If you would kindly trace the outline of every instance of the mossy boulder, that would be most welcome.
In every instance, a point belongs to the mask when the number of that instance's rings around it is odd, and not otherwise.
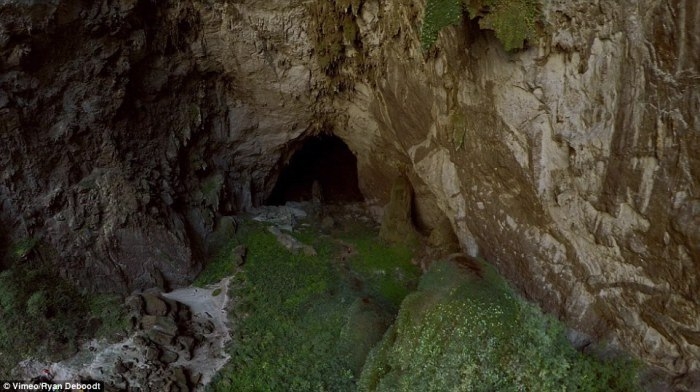
[[[348,311],[347,320],[340,334],[340,350],[345,353],[350,368],[357,377],[361,372],[367,356],[376,343],[381,340],[385,332],[391,323],[393,316],[372,300],[368,298],[358,298],[353,303]]]
[[[465,256],[450,261],[437,262],[421,279],[418,291],[408,296],[402,304],[396,321],[369,356],[358,383],[359,391],[442,391],[455,390],[478,391],[513,391],[520,390],[543,391],[639,391],[634,366],[623,359],[605,363],[577,352],[566,340],[563,327],[555,320],[545,316],[535,307],[517,298],[492,269],[482,262]]]
[[[453,229],[450,221],[445,216],[432,230],[428,239],[428,243],[432,246],[438,249],[441,253],[446,254],[457,253],[460,249],[459,241]]]

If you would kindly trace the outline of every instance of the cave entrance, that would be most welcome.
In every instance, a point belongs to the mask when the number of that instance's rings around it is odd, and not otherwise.
[[[312,187],[316,180],[320,186],[320,195],[324,203],[337,203],[363,201],[363,197],[359,189],[358,183],[357,160],[355,156],[341,139],[333,135],[319,135],[305,139],[301,147],[295,151],[288,163],[282,170],[277,182],[265,204],[270,205],[282,205],[289,201],[312,201]]]

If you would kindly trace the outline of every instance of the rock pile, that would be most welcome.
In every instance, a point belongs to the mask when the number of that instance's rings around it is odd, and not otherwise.
[[[74,357],[58,363],[46,363],[35,360],[27,360],[20,364],[18,378],[31,379],[45,370],[50,372],[54,380],[67,381],[79,381],[90,380],[103,381],[108,391],[126,390],[149,391],[183,391],[202,390],[228,359],[224,347],[229,338],[226,306],[228,302],[228,279],[208,288],[189,287],[166,293],[150,290],[132,295],[126,300],[134,332],[128,339],[115,343],[94,340],[89,342]]]
[[[142,353],[142,355],[118,357],[110,369],[102,369],[106,376],[104,380],[109,386],[119,389],[126,389],[137,387],[142,390],[163,391],[188,391],[194,389],[201,381],[201,374],[187,369],[186,362],[192,359],[195,351],[205,340],[204,335],[213,331],[213,323],[194,319],[188,306],[173,300],[164,298],[155,290],[129,297],[127,303],[130,308],[132,320],[138,332],[131,340],[133,344],[130,350]]]

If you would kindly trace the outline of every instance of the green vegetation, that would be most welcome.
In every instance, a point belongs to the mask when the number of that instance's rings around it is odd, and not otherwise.
[[[314,45],[315,57],[320,68],[326,76],[327,88],[334,90],[344,90],[352,84],[352,80],[342,72],[345,65],[354,64],[354,69],[362,69],[363,63],[362,46],[360,40],[359,27],[357,23],[357,16],[362,0],[329,0],[325,1],[309,2],[308,13],[310,17],[309,33]]]
[[[357,254],[350,259],[350,267],[366,285],[370,293],[378,298],[385,299],[392,308],[398,309],[403,299],[414,290],[417,285],[421,272],[419,268],[411,263],[413,251],[406,245],[389,245],[379,240],[374,232],[363,230],[357,230],[346,235],[343,239],[353,245]]]
[[[533,40],[536,35],[536,23],[540,16],[540,0],[428,0],[421,30],[421,42],[424,50],[428,49],[436,42],[439,31],[445,27],[457,24],[461,21],[462,10],[466,10],[472,19],[478,18],[480,28],[493,30],[507,51],[523,48],[525,40]]]
[[[248,259],[243,267],[233,267],[229,258],[217,256],[202,274],[202,281],[217,281],[230,271],[235,271],[231,295],[239,300],[233,313],[236,335],[229,348],[232,358],[209,388],[214,391],[352,391],[432,391],[453,390],[476,391],[638,391],[636,364],[623,358],[605,362],[576,351],[565,338],[563,326],[556,320],[541,313],[538,308],[518,298],[494,269],[482,262],[467,266],[451,262],[438,262],[423,277],[411,262],[412,252],[408,248],[383,244],[378,240],[376,231],[359,225],[334,232],[335,240],[310,229],[294,233],[298,240],[316,247],[317,257],[290,253],[280,246],[264,225],[254,222],[242,223],[228,251],[243,243],[248,246]]]
[[[343,244],[310,230],[293,233],[301,241],[315,247],[317,256],[290,253],[278,244],[274,236],[259,223],[245,222],[239,229],[236,240],[227,248],[233,249],[240,243],[248,245],[246,264],[236,272],[232,296],[240,299],[234,314],[242,317],[234,322],[238,332],[231,346],[232,359],[210,388],[216,391],[293,391],[332,390],[349,391],[355,389],[355,381],[370,350],[381,338],[390,323],[392,307],[398,305],[410,289],[407,285],[417,283],[418,270],[410,264],[410,250],[382,247],[376,240],[377,231],[358,226],[351,232],[342,232]],[[226,271],[226,258],[217,256],[201,275],[221,277],[213,271]],[[343,261],[342,255],[347,255],[347,247],[355,248],[351,257]]]
[[[536,32],[536,24],[537,20],[540,16],[540,5],[538,0],[471,0],[465,4],[470,15],[478,15],[481,10],[487,8],[489,11],[484,13],[483,18],[478,21],[481,28],[493,30],[498,38],[502,43],[507,51],[523,48],[523,44],[525,40],[534,40]]]
[[[205,268],[198,276],[193,283],[195,286],[202,287],[218,282],[222,279],[235,273],[236,269],[236,265],[234,255],[234,251],[238,243],[234,238],[223,244],[220,250],[218,250],[212,260],[211,259]]]
[[[126,314],[126,308],[123,300],[119,295],[111,294],[97,294],[89,297],[87,301],[89,312],[89,317],[96,322],[97,326],[94,337],[111,340],[122,335],[131,329],[132,325]]]
[[[482,264],[485,277],[479,278],[456,263],[439,262],[422,279],[418,291],[408,296],[403,303],[396,322],[368,358],[359,383],[359,390],[370,391],[461,390],[468,391],[638,391],[635,363],[621,359],[603,362],[575,351],[565,338],[563,327],[555,319],[545,316],[535,307],[517,298],[493,270]]]
[[[461,20],[462,14],[462,0],[428,0],[426,7],[421,33],[421,43],[424,50],[430,49],[437,39],[439,32],[445,27],[458,24]]]
[[[37,240],[34,238],[27,238],[12,244],[10,252],[10,256],[12,260],[18,260],[27,257],[32,250],[34,249],[37,244]]]
[[[55,360],[68,356],[76,351],[81,341],[95,336],[102,337],[110,337],[129,328],[120,298],[103,295],[89,297],[83,294],[68,281],[57,276],[50,265],[34,260],[24,260],[31,250],[40,246],[36,240],[26,240],[10,246],[10,267],[0,273],[0,377],[9,378],[11,369],[20,361],[32,356],[39,356],[46,359]]]

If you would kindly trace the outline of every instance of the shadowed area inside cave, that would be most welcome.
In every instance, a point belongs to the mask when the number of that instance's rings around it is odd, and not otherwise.
[[[358,186],[357,159],[344,142],[335,135],[319,135],[305,139],[302,146],[296,150],[289,161],[283,168],[275,186],[264,204],[271,205],[281,205],[289,201],[308,201],[313,199],[312,189],[314,182],[318,181],[317,191],[324,203],[350,202],[364,200]]]

